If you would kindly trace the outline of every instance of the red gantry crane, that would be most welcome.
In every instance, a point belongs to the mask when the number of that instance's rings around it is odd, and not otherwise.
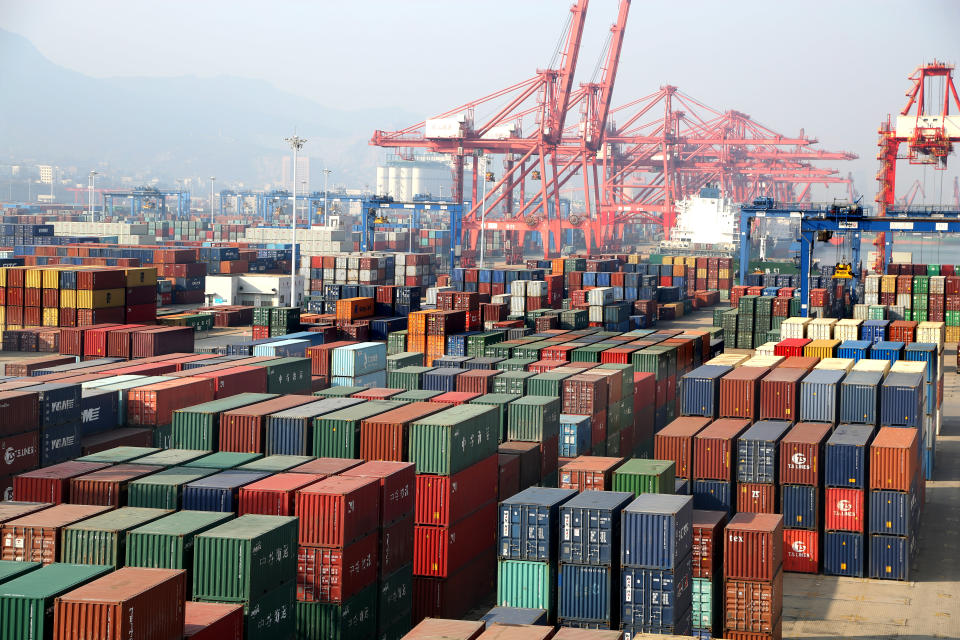
[[[879,152],[880,168],[877,175],[879,185],[876,198],[879,215],[884,216],[887,211],[895,206],[896,176],[897,161],[905,159],[914,165],[932,166],[937,170],[945,170],[954,142],[960,142],[960,100],[951,75],[955,66],[935,60],[929,64],[917,67],[908,78],[914,84],[906,93],[908,101],[893,123],[890,115],[881,125],[879,131]],[[878,272],[882,267],[882,263],[886,234],[878,234],[874,242],[877,249],[877,258],[873,269]],[[907,155],[900,155],[900,148],[903,143],[907,143]],[[956,111],[951,116],[951,107]]]

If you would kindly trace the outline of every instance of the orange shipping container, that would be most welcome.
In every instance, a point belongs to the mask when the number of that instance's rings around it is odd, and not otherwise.
[[[127,418],[129,426],[164,426],[172,423],[173,411],[190,406],[214,400],[215,382],[212,378],[195,378],[191,377],[168,381],[133,389],[128,393]]]
[[[366,297],[356,297],[354,298],[341,299],[336,302],[336,320],[350,322],[356,319],[374,316],[374,299]]]

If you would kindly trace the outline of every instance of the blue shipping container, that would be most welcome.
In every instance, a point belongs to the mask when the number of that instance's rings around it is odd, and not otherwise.
[[[837,357],[851,359],[858,361],[869,357],[871,342],[866,340],[846,340],[841,343],[837,350]]]
[[[641,494],[623,510],[621,518],[621,566],[663,569],[672,569],[679,566],[680,561],[689,556],[692,550],[692,523],[693,499],[688,496],[657,494]]]
[[[756,423],[741,435],[737,441],[737,481],[747,483],[776,483],[778,474],[779,442],[791,427],[792,423],[788,421],[770,420],[764,420]]]
[[[878,371],[852,371],[845,376],[840,386],[840,407],[839,422],[846,423],[877,425],[880,413],[880,385],[883,378],[883,373]]]
[[[887,332],[890,320],[865,320],[861,326],[861,339],[873,343],[885,341],[887,337]]]
[[[265,455],[312,455],[313,418],[364,402],[361,398],[327,398],[289,409],[267,416],[265,435]]]
[[[119,427],[118,410],[118,396],[116,392],[108,390],[90,389],[83,389],[81,400],[81,433],[85,436]]]
[[[881,393],[881,412],[880,423],[884,426],[904,426],[918,428],[922,427],[924,411],[925,397],[924,378],[923,374],[903,373],[889,373],[883,382]]]
[[[870,578],[878,579],[901,580],[905,581],[910,579],[910,568],[911,560],[915,555],[918,539],[916,535],[908,537],[888,535],[871,535],[868,554],[870,568],[869,573]]]
[[[691,495],[690,486],[689,480],[685,478],[679,478],[675,480],[675,495],[682,495],[687,496]]]
[[[63,462],[80,456],[82,451],[81,440],[81,424],[79,420],[72,423],[63,424],[42,428],[40,433],[41,447],[41,453],[40,462],[43,467]]]
[[[591,416],[587,416],[567,414],[560,414],[560,423],[559,457],[574,457],[589,453],[591,446]]]
[[[903,342],[884,341],[880,341],[874,343],[870,351],[870,358],[880,360],[896,361],[900,359],[905,345]]]
[[[936,382],[938,374],[938,345],[931,343],[908,343],[904,349],[903,358],[908,361],[922,361],[928,364],[926,375],[926,382]]]
[[[846,372],[840,370],[815,369],[805,376],[800,382],[800,421],[823,422],[837,423],[839,398],[839,384]]]
[[[271,475],[269,472],[261,472],[230,470],[226,470],[184,485],[182,492],[182,509],[187,510],[221,512],[235,512],[238,507],[238,496],[239,488]]]
[[[908,536],[914,533],[919,522],[920,508],[920,503],[918,499],[916,485],[908,492],[881,490],[869,491],[868,518],[870,534],[883,534],[899,536]]]
[[[498,534],[499,556],[506,559],[548,561],[556,561],[559,542],[560,507],[578,494],[575,490],[550,488],[530,487],[501,502],[499,509],[499,530]]]
[[[781,509],[785,528],[814,530],[818,529],[819,497],[820,487],[805,485],[781,485]]]
[[[694,509],[700,510],[717,511],[733,512],[731,483],[725,481],[696,479],[693,483],[693,501]]]
[[[81,394],[82,390],[80,384],[58,383],[46,383],[23,388],[20,390],[38,393],[39,424],[40,428],[80,422],[81,402]]]
[[[633,500],[634,494],[626,492],[587,491],[576,496],[561,507],[560,549],[559,556],[561,562],[603,565],[616,564],[619,558],[618,549],[620,534],[621,513],[624,507]]]
[[[864,543],[863,534],[843,531],[826,531],[823,536],[824,542],[823,558],[824,568],[824,574],[831,575],[853,577],[864,577]]]
[[[617,570],[615,566],[597,566],[561,563],[558,578],[559,619],[563,620],[568,619],[606,623],[613,627],[618,624],[619,607],[612,604],[618,587]]]
[[[716,417],[719,408],[720,378],[733,369],[725,365],[703,365],[684,375],[680,381],[681,405],[682,415],[693,416]]]
[[[827,487],[842,487],[862,489],[866,486],[866,469],[868,448],[874,434],[874,427],[870,425],[856,425],[840,424],[826,442],[824,468],[824,482]]]
[[[669,570],[625,567],[621,569],[621,605],[620,620],[623,625],[640,626],[655,628],[672,627],[681,622],[681,616],[689,613],[692,603],[692,556],[688,555],[677,565],[676,570]]]
[[[432,390],[446,392],[456,391],[457,378],[464,370],[447,367],[443,367],[434,369],[423,374],[422,379],[422,388],[425,390]]]

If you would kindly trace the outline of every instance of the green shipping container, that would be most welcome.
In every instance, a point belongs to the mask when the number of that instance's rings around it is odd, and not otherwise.
[[[92,462],[114,464],[119,464],[131,462],[137,460],[138,465],[143,463],[137,459],[159,452],[161,449],[150,447],[119,446],[75,459],[79,462]]]
[[[621,371],[621,397],[632,401],[634,385],[634,368],[632,364],[606,363],[595,367],[599,370],[610,370]]]
[[[489,346],[502,341],[506,339],[506,332],[502,331],[492,331],[484,333],[468,336],[467,341],[467,351],[466,355],[472,357],[482,357],[486,355],[486,351]]]
[[[61,560],[66,563],[107,565],[113,568],[121,568],[125,560],[125,550],[128,531],[170,514],[172,510],[134,507],[123,507],[64,528],[62,532]]]
[[[469,404],[490,405],[497,407],[497,413],[499,442],[504,442],[507,438],[508,412],[509,404],[522,396],[515,394],[493,393],[482,395],[469,401]]]
[[[111,567],[100,565],[81,565],[62,563],[53,563],[0,585],[0,640],[44,640],[53,637],[53,611],[55,598],[92,581],[112,571]]]
[[[295,583],[297,570],[297,517],[252,515],[248,514],[204,532],[194,537],[193,590],[194,597],[233,602],[250,602],[286,582]]]
[[[632,353],[631,356],[631,362],[635,371],[653,373],[658,381],[669,377],[669,353],[670,349],[666,346],[653,345]]]
[[[413,595],[412,591],[413,575],[412,564],[407,564],[388,576],[381,577],[378,583],[377,621],[378,637],[382,637],[382,631],[393,627],[397,621],[404,622],[408,632],[411,626],[412,616]]]
[[[250,602],[244,602],[244,630],[243,639],[248,640],[277,640],[294,637],[296,622],[296,583],[289,583],[280,586]],[[219,602],[216,600],[208,600],[197,598],[201,601]]]
[[[549,620],[553,622],[556,618],[557,567],[555,563],[500,559],[498,563],[497,596],[496,605],[502,607],[543,609],[547,610]]]
[[[137,464],[153,465],[167,467],[175,467],[210,454],[213,451],[189,449],[166,449],[137,460]]]
[[[230,520],[234,517],[232,513],[213,512],[183,510],[174,513],[128,532],[126,551],[126,566],[132,566],[171,569],[184,569],[190,572],[193,566],[194,538],[199,534]]]
[[[445,392],[434,390],[418,390],[408,390],[394,396],[391,396],[390,401],[393,402],[398,402],[407,403],[428,401],[432,398]]]
[[[280,473],[315,459],[314,456],[284,455],[271,455],[241,465],[235,468],[238,470],[253,471],[266,471],[274,473]]]
[[[567,330],[576,330],[586,328],[589,322],[588,311],[583,309],[576,309],[574,310],[566,310],[561,312],[559,318],[559,328]]]
[[[129,483],[128,488],[128,506],[135,507],[178,510],[181,506],[182,489],[187,484],[218,472],[215,468],[191,468],[179,466],[166,469]]]
[[[408,332],[406,329],[401,331],[390,332],[387,337],[387,351],[388,355],[392,355],[404,352],[406,351]]]
[[[409,458],[415,465],[417,474],[452,475],[496,453],[499,441],[498,432],[497,410],[493,407],[469,403],[450,408],[418,420],[410,425],[409,440]]]
[[[546,372],[532,376],[527,382],[526,387],[526,393],[530,395],[535,395],[550,396],[559,398],[561,396],[563,380],[573,375],[572,373],[566,373]]]
[[[198,449],[216,451],[219,447],[219,420],[222,413],[278,397],[274,394],[250,393],[244,393],[188,407],[174,411],[172,423],[172,444],[174,448]]]
[[[544,442],[559,434],[560,399],[546,396],[524,396],[509,404],[508,413],[508,439],[516,441],[537,442]]]
[[[37,562],[29,562],[7,561],[0,560],[0,585],[10,581],[20,576],[35,570],[41,567],[41,563]]]
[[[424,373],[433,370],[433,367],[412,366],[408,366],[387,373],[387,384],[388,388],[411,390],[421,389],[422,385],[422,378]]]
[[[296,602],[296,640],[366,640],[377,637],[376,629],[378,593],[376,584],[372,584],[342,604],[315,602]]]
[[[523,395],[526,390],[527,380],[535,375],[533,372],[517,370],[506,370],[503,374],[496,376],[493,381],[493,393],[506,393],[510,394]]]
[[[381,414],[401,406],[401,404],[391,401],[369,401],[342,409],[313,418],[313,454],[317,457],[325,457],[359,459],[360,437],[360,428],[362,420]]]
[[[537,361],[535,358],[525,358],[515,356],[497,363],[496,369],[509,372],[512,371],[521,372],[525,372],[527,367]]]
[[[635,496],[645,493],[660,493],[673,494],[675,487],[675,465],[673,461],[641,459],[630,459],[613,472],[613,491],[633,492]],[[621,454],[626,456],[628,451]]]
[[[417,352],[409,352],[405,351],[399,353],[388,355],[386,359],[386,370],[389,371],[409,366],[424,366],[424,354]]]
[[[698,629],[712,629],[714,622],[714,593],[713,584],[710,579],[700,578],[694,578],[692,585],[692,607],[691,611],[692,619],[692,627]]]
[[[250,366],[261,366],[266,369],[267,379],[267,392],[271,394],[309,394],[312,386],[311,367],[311,360],[307,358],[287,357],[253,364]]]
[[[365,387],[351,386],[337,386],[312,393],[314,394],[312,395],[323,398],[337,398],[348,397],[365,389]]]
[[[259,459],[263,457],[263,453],[251,453],[241,452],[219,451],[194,460],[181,466],[192,468],[200,468],[222,470],[232,469]]]

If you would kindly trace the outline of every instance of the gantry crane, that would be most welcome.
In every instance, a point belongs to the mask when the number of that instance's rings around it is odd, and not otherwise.
[[[879,128],[879,152],[880,168],[877,175],[879,185],[876,200],[878,204],[878,213],[882,216],[895,206],[897,160],[908,160],[910,164],[932,166],[937,170],[946,170],[947,158],[953,150],[953,143],[960,140],[960,100],[951,75],[955,66],[935,60],[928,64],[917,67],[907,78],[914,84],[906,93],[908,100],[894,122],[889,115]],[[877,259],[874,265],[874,271],[880,271],[883,263],[881,257],[888,239],[885,233],[877,234],[874,243],[877,248]],[[903,143],[907,143],[907,155],[900,155],[900,148]],[[951,108],[955,109],[955,114],[951,116]]]

